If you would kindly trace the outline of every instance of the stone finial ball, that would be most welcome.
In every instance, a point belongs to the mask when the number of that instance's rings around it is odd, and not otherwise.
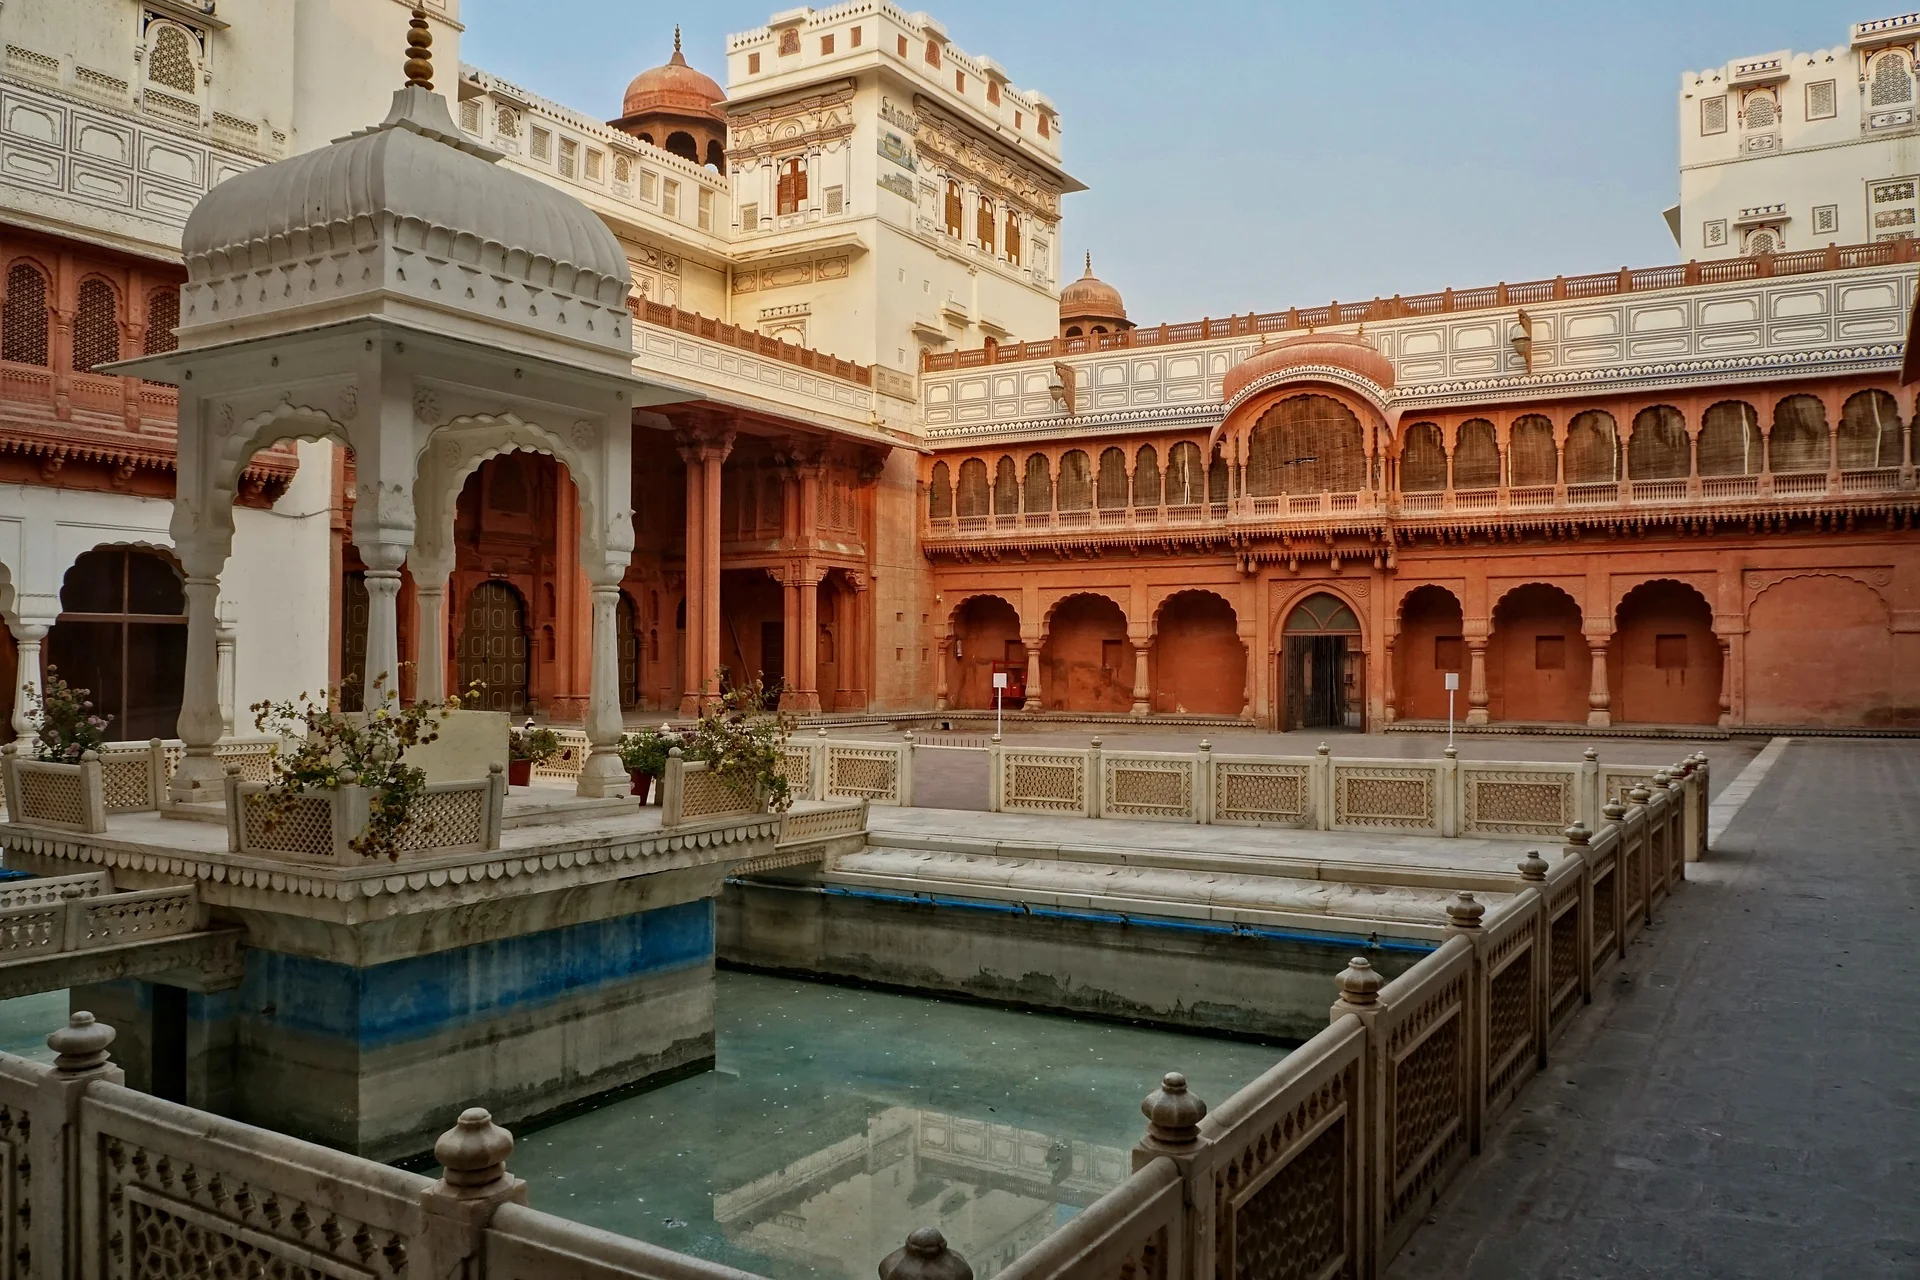
[[[106,1065],[109,1060],[108,1050],[117,1034],[114,1028],[97,1020],[90,1011],[78,1011],[71,1014],[67,1025],[50,1034],[45,1042],[56,1054],[56,1069],[66,1072],[80,1072]]]
[[[1148,1120],[1148,1136],[1164,1145],[1186,1145],[1196,1141],[1199,1123],[1208,1112],[1207,1103],[1189,1092],[1186,1078],[1179,1071],[1164,1074],[1161,1086],[1142,1101],[1141,1110]]]
[[[1541,882],[1546,879],[1549,865],[1537,850],[1529,850],[1517,865],[1523,880]]]
[[[489,1112],[485,1108],[473,1107],[461,1112],[454,1127],[442,1135],[434,1145],[434,1155],[445,1171],[444,1180],[451,1187],[472,1188],[487,1186],[505,1175],[505,1162],[515,1146],[511,1133],[494,1123]]]
[[[881,1261],[877,1269],[880,1280],[973,1280],[973,1270],[960,1255],[949,1248],[941,1232],[934,1227],[924,1226],[913,1230],[902,1247],[894,1251]]]
[[[1450,923],[1453,927],[1465,929],[1478,929],[1487,910],[1484,904],[1478,903],[1471,892],[1461,891],[1457,896],[1446,904],[1445,910]]]
[[[1370,1005],[1376,1003],[1379,990],[1384,984],[1384,979],[1365,956],[1352,957],[1346,968],[1336,975],[1335,982],[1343,1002],[1354,1005]]]
[[[1580,846],[1587,845],[1591,839],[1591,833],[1584,822],[1576,821],[1563,830],[1563,835],[1569,844]]]

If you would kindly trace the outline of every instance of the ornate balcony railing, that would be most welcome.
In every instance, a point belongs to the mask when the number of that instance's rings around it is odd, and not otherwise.
[[[1849,471],[1668,478],[1551,486],[1441,490],[1382,495],[1367,491],[1242,497],[1208,504],[961,515],[923,520],[923,537],[932,542],[1026,537],[1230,529],[1292,524],[1319,524],[1351,518],[1425,519],[1619,508],[1636,510],[1705,508],[1770,500],[1808,501],[1918,492],[1914,475],[1896,467]]]

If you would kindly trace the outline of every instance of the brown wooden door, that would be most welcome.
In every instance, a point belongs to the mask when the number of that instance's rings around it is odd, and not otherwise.
[[[617,602],[616,617],[619,689],[620,706],[625,711],[640,705],[640,677],[641,641],[632,600],[622,592]]]
[[[477,681],[483,684],[479,704],[482,708],[519,714],[527,708],[528,646],[524,604],[516,590],[503,582],[488,581],[476,586],[469,598],[459,649],[459,682],[463,689]]]

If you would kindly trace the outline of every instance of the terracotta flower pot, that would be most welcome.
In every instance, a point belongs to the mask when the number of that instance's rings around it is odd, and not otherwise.
[[[641,770],[629,770],[630,784],[630,795],[641,798],[643,803],[647,801],[652,780],[651,775]]]
[[[531,760],[525,759],[510,759],[507,768],[509,786],[526,786],[530,785],[533,764]]]

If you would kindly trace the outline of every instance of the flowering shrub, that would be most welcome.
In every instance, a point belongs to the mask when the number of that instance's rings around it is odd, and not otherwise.
[[[28,684],[22,688],[27,698],[27,718],[33,726],[33,750],[37,759],[48,762],[78,763],[86,752],[100,750],[106,742],[105,731],[112,717],[98,714],[88,696],[89,690],[70,686],[58,676],[56,668],[48,666],[40,689]]]
[[[516,761],[525,760],[537,767],[559,755],[562,749],[562,744],[557,734],[551,728],[536,728],[529,725],[521,729],[511,729],[509,736],[509,758]]]
[[[709,770],[736,791],[749,796],[764,788],[771,812],[785,812],[794,799],[782,769],[782,747],[794,729],[792,717],[768,709],[768,692],[759,680],[729,689],[717,704],[705,711],[690,733],[691,745],[683,754],[706,762]]]
[[[356,784],[370,790],[367,830],[349,841],[349,847],[364,857],[397,860],[412,803],[425,792],[425,771],[404,762],[407,750],[436,740],[443,713],[462,708],[462,699],[452,698],[442,707],[423,705],[396,707],[379,695],[388,679],[384,673],[375,680],[375,709],[359,717],[341,710],[338,688],[328,689],[319,699],[305,692],[292,701],[254,703],[255,727],[292,743],[284,753],[277,745],[273,757],[274,779],[263,796],[270,824],[279,820],[295,795]]]
[[[624,767],[630,772],[643,773],[657,779],[664,775],[670,751],[679,747],[684,758],[696,759],[694,742],[691,735],[662,724],[659,728],[624,734],[617,746]]]

